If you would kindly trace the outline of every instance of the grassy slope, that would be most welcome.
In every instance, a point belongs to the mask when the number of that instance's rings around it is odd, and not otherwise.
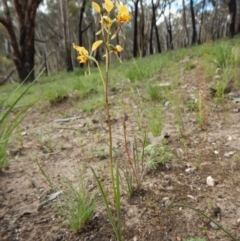
[[[223,40],[212,43],[207,43],[203,45],[190,48],[173,51],[146,57],[147,58],[132,59],[121,64],[117,63],[112,64],[110,74],[111,87],[119,88],[119,83],[122,83],[123,89],[128,89],[137,87],[143,90],[147,90],[148,96],[147,98],[156,99],[159,97],[157,93],[152,93],[156,89],[155,87],[162,81],[176,81],[180,76],[179,62],[183,60],[187,57],[188,59],[183,65],[186,70],[194,67],[196,61],[200,62],[204,68],[208,76],[212,76],[218,66],[221,67],[227,67],[223,65],[225,64],[229,66],[228,59],[230,58],[228,53],[236,52],[236,49],[240,42],[240,38],[236,38],[233,40]],[[41,76],[35,85],[28,92],[24,98],[20,101],[19,105],[26,105],[33,102],[37,99],[41,98],[40,105],[43,105],[56,102],[74,92],[75,95],[79,96],[83,103],[86,98],[89,106],[89,97],[92,107],[89,109],[94,109],[99,102],[99,98],[103,92],[101,81],[98,75],[97,69],[92,68],[92,74],[89,76],[84,76],[79,69],[73,73],[69,73],[63,72],[59,74],[54,74],[48,77]],[[8,84],[0,87],[0,103],[17,85]],[[13,103],[15,96],[12,97],[7,104]],[[227,73],[231,73],[232,68],[229,68]]]

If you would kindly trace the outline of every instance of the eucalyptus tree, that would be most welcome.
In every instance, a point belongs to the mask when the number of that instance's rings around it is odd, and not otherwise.
[[[36,12],[38,7],[42,0],[1,0],[0,2],[2,7],[0,10],[0,22],[5,28],[12,50],[13,61],[16,67],[20,81],[24,81],[28,75],[28,81],[34,81],[34,66],[35,44],[34,40],[35,38],[35,22]]]

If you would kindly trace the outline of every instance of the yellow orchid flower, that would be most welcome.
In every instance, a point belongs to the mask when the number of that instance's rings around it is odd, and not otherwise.
[[[85,64],[87,62],[89,53],[88,52],[85,48],[77,45],[73,43],[73,48],[77,50],[79,54],[79,57],[78,55],[77,60],[81,63]]]
[[[102,44],[103,40],[97,40],[99,41],[95,41],[92,46],[92,53],[94,51]]]
[[[83,63],[83,64],[87,63],[87,59],[88,61],[87,57],[83,55],[79,55],[77,58],[77,61],[78,59],[79,63]]]
[[[119,53],[124,49],[119,45],[117,45],[112,49],[115,54]]]
[[[116,7],[118,8],[119,12],[117,16],[117,17],[118,22],[122,23],[120,24],[129,23],[131,19],[131,17],[128,10],[126,5],[121,5],[118,3],[116,3]]]
[[[81,56],[82,55],[88,56],[88,51],[83,47],[79,46],[74,43],[73,44],[73,48],[77,50]]]
[[[92,2],[92,6],[96,12],[101,13],[101,9],[99,5],[95,2]]]
[[[114,5],[112,1],[110,0],[105,0],[104,8],[105,8],[108,13],[114,8]]]
[[[112,19],[111,18],[107,16],[103,16],[102,19],[102,24],[107,28],[111,27],[112,23]]]

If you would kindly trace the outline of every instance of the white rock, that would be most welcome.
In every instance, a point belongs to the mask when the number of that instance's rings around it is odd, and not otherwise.
[[[219,228],[215,223],[211,222],[210,221],[210,225],[213,229],[218,230]]]
[[[188,168],[184,170],[186,171],[185,172],[188,174],[192,173],[194,170],[193,168]]]
[[[220,154],[219,153],[219,151],[215,150],[214,153],[216,155]]]
[[[208,186],[213,186],[211,187],[215,186],[215,180],[210,176],[208,176],[206,180],[206,182]]]
[[[229,158],[230,157],[235,154],[235,151],[231,151],[226,153],[225,152],[224,156]]]

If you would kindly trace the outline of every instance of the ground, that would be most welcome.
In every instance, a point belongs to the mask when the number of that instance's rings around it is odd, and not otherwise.
[[[159,166],[156,170],[149,170],[144,175],[141,189],[135,192],[130,201],[123,189],[122,194],[122,220],[124,240],[130,241],[180,241],[190,237],[200,237],[213,241],[223,241],[232,240],[223,231],[212,226],[210,221],[189,208],[170,206],[176,203],[188,205],[208,214],[214,220],[218,222],[235,237],[240,238],[240,113],[239,92],[233,91],[226,95],[225,100],[216,101],[211,94],[212,76],[206,76],[204,69],[200,64],[196,63],[193,67],[184,72],[177,86],[177,90],[181,95],[181,108],[184,127],[181,136],[178,129],[179,124],[174,111],[174,107],[167,101],[163,103],[164,123],[161,135],[154,138],[151,133],[147,133],[149,143],[153,145],[164,142],[171,150],[175,157],[171,161]],[[45,198],[56,191],[51,188],[48,182],[40,170],[36,160],[50,177],[53,183],[58,183],[60,177],[64,176],[75,182],[78,171],[84,166],[86,173],[90,175],[90,165],[96,170],[107,188],[109,184],[108,136],[105,111],[101,108],[91,113],[81,111],[81,101],[71,97],[60,103],[33,109],[23,122],[21,126],[20,134],[16,134],[9,144],[10,160],[9,168],[0,173],[0,234],[1,240],[42,240],[51,241],[78,240],[85,241],[90,240],[108,241],[116,239],[108,219],[103,203],[96,209],[90,223],[84,225],[80,232],[74,233],[60,213],[58,203],[61,195],[51,201],[44,203]],[[132,142],[135,133],[140,144],[139,127],[134,112],[138,107],[136,100],[132,99],[130,92],[121,91],[121,87],[128,80],[123,80],[116,89],[111,91],[110,100],[112,113],[113,145],[118,149],[118,153],[114,155],[114,161],[121,166],[127,159],[124,147],[124,141],[121,117],[125,114],[128,142]],[[203,120],[200,125],[196,116],[200,113],[187,108],[187,103],[201,96],[203,103]],[[93,178],[89,184],[89,189],[97,191],[97,186]],[[139,109],[143,124],[147,114],[145,109]],[[210,175],[214,180],[214,186],[208,185],[206,181]],[[214,215],[214,209],[217,205],[221,210],[219,215]],[[165,81],[167,86],[168,80],[167,76],[160,78]],[[134,98],[144,98],[140,95]],[[158,78],[158,72],[154,78]]]

